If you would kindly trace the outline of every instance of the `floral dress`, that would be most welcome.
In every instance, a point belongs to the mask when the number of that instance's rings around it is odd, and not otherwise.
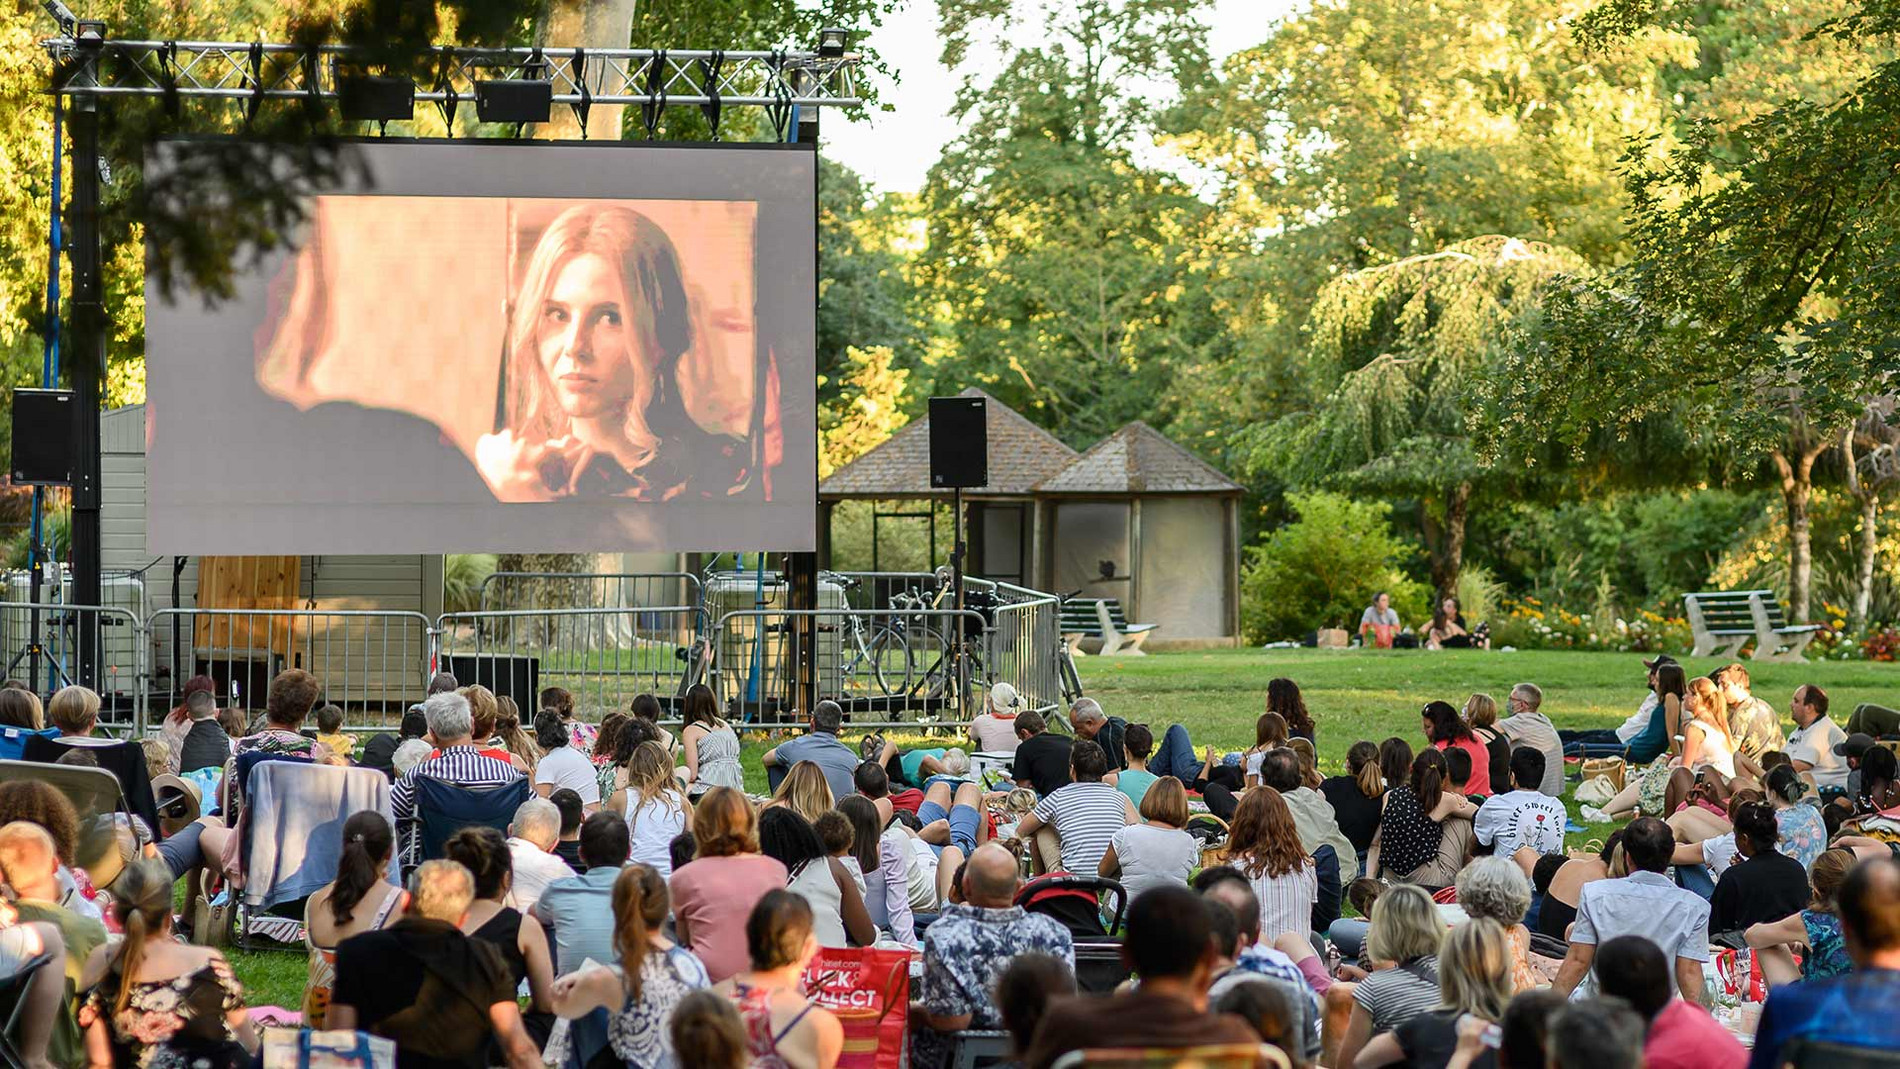
[[[225,959],[220,956],[191,973],[163,980],[134,982],[125,1010],[114,1011],[123,978],[114,970],[91,993],[78,1014],[79,1027],[87,1030],[96,1020],[107,1023],[116,1069],[223,1069],[249,1065],[251,1058],[237,1041],[226,1014],[244,1006],[242,989]]]
[[[1776,818],[1780,836],[1777,846],[1779,852],[1800,862],[1804,868],[1811,869],[1819,855],[1827,849],[1828,836],[1821,813],[1814,805],[1796,804],[1776,811]]]
[[[575,718],[568,721],[567,726],[571,746],[592,758],[599,731],[598,727]]]
[[[1839,918],[1831,913],[1803,910],[1801,915],[1809,948],[1802,961],[1802,979],[1807,980],[1840,976],[1852,971],[1852,963],[1846,952]]]
[[[691,951],[678,945],[662,951],[656,949],[647,954],[641,965],[641,995],[637,1001],[629,998],[623,1008],[608,1019],[608,1038],[613,1051],[628,1069],[672,1069],[676,1064],[667,1023],[677,1005],[691,991],[711,986],[704,966]]]

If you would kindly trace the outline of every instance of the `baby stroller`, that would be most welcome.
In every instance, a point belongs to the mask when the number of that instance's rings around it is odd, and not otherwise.
[[[1121,925],[1127,902],[1127,891],[1115,880],[1057,872],[1031,879],[1018,893],[1014,903],[1031,913],[1052,917],[1070,931],[1075,956],[1077,985],[1080,991],[1107,994],[1129,976],[1121,957]],[[1112,903],[1112,909],[1106,909],[1104,899]],[[1110,920],[1103,924],[1104,913]]]

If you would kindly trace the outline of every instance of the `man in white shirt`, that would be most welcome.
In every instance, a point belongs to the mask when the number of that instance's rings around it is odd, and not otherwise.
[[[1538,788],[1545,774],[1545,754],[1529,747],[1516,747],[1511,754],[1510,767],[1515,789],[1489,798],[1482,804],[1474,821],[1474,835],[1481,845],[1492,846],[1494,855],[1514,859],[1521,848],[1533,851],[1526,866],[1527,871],[1539,856],[1563,853],[1567,813],[1561,800],[1544,794]]]
[[[1540,793],[1559,798],[1564,790],[1563,745],[1556,729],[1549,719],[1539,711],[1542,698],[1541,689],[1530,683],[1520,683],[1513,688],[1508,699],[1510,715],[1498,721],[1496,725],[1514,747],[1529,747],[1543,753],[1545,760],[1542,781],[1534,786]]]
[[[1797,771],[1811,774],[1817,788],[1845,791],[1849,771],[1845,758],[1835,748],[1845,743],[1846,737],[1842,729],[1827,717],[1829,698],[1820,687],[1808,683],[1796,689],[1791,700],[1790,711],[1797,728],[1789,737],[1784,751]]]
[[[577,875],[566,862],[552,852],[558,842],[561,822],[559,810],[549,801],[539,798],[531,798],[518,807],[512,819],[508,844],[511,853],[513,877],[507,904],[524,913],[530,913],[550,882]]]
[[[1569,950],[1553,983],[1553,990],[1570,997],[1587,997],[1596,991],[1591,971],[1597,946],[1621,935],[1637,935],[1651,940],[1671,961],[1679,995],[1701,1006],[1704,996],[1702,965],[1710,959],[1707,931],[1711,904],[1664,876],[1674,852],[1674,834],[1667,824],[1648,816],[1632,821],[1624,831],[1623,845],[1632,872],[1628,877],[1587,882],[1580,890],[1576,921],[1571,928]]]

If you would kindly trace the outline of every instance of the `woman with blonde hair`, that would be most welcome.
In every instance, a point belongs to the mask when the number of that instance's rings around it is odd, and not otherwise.
[[[673,241],[655,221],[627,207],[595,202],[568,207],[541,233],[517,294],[509,327],[504,430],[478,439],[475,464],[497,499],[510,502],[612,496],[652,501],[732,495],[753,482],[749,449],[733,448],[729,437],[703,430],[688,411],[681,391],[681,364],[693,351],[696,333],[690,295]]]
[[[791,767],[766,806],[785,806],[802,816],[809,822],[815,822],[820,815],[834,807],[835,799],[823,770],[812,761],[799,761]]]
[[[1464,704],[1461,715],[1471,727],[1474,735],[1484,744],[1488,757],[1487,765],[1491,785],[1507,789],[1511,782],[1509,764],[1512,747],[1510,742],[1497,727],[1498,707],[1494,698],[1486,693],[1472,693]]]
[[[1352,1064],[1359,1069],[1402,1063],[1415,1069],[1445,1069],[1457,1049],[1460,1019],[1467,1015],[1497,1025],[1515,993],[1511,980],[1510,956],[1504,928],[1489,918],[1476,918],[1446,932],[1439,951],[1437,966],[1440,998],[1437,1009],[1421,1013],[1368,1041]]]
[[[1350,989],[1352,1008],[1334,1066],[1355,1065],[1360,1051],[1374,1037],[1388,1033],[1437,1005],[1440,997],[1438,952],[1446,928],[1430,895],[1417,885],[1401,884],[1387,889],[1373,904],[1364,952],[1374,971]]]
[[[1836,903],[1837,892],[1859,859],[1852,849],[1837,847],[1823,851],[1808,873],[1812,900],[1807,907],[1778,921],[1754,924],[1744,932],[1748,947],[1755,948],[1764,978],[1771,985],[1838,976],[1853,970],[1846,950]],[[1807,948],[1798,967],[1794,960],[1793,949],[1797,944]]]
[[[1225,858],[1248,878],[1260,904],[1262,938],[1270,943],[1288,932],[1304,937],[1311,933],[1311,910],[1318,893],[1318,873],[1314,861],[1302,845],[1292,814],[1277,789],[1261,786],[1244,795],[1230,825]]]
[[[692,823],[696,852],[694,860],[674,870],[670,881],[677,937],[703,961],[714,982],[744,970],[747,961],[743,922],[765,892],[786,887],[790,875],[782,863],[761,853],[755,811],[743,793],[730,787],[715,787],[695,802]]]
[[[44,712],[39,697],[30,690],[23,687],[6,686],[0,688],[0,725],[35,731],[43,730],[45,726]],[[182,744],[184,732],[167,733],[179,740],[175,747]]]
[[[531,776],[540,756],[539,747],[522,727],[519,708],[512,698],[502,695],[496,697],[497,708],[496,733],[518,768],[524,765]]]
[[[259,1042],[245,1006],[243,991],[225,957],[216,949],[179,943],[172,933],[173,876],[162,862],[142,859],[127,866],[114,887],[113,911],[125,934],[122,941],[97,948],[85,964],[77,989],[91,991],[78,1016],[91,1065],[124,1067],[163,1064],[247,1065]]]
[[[1288,741],[1288,746],[1297,756],[1302,787],[1317,790],[1324,780],[1317,768],[1317,756],[1312,743],[1303,737],[1295,736]]]
[[[692,952],[668,940],[664,930],[670,904],[665,878],[650,866],[629,862],[614,881],[611,896],[614,924],[612,943],[618,963],[565,975],[554,982],[551,996],[555,1014],[573,1020],[600,1008],[609,1012],[608,1040],[615,1056],[629,1069],[659,1069],[677,1064],[671,1031],[665,1026],[675,1010],[690,993],[711,985],[706,968]]]
[[[1318,788],[1333,809],[1337,823],[1356,851],[1359,873],[1366,873],[1367,854],[1379,826],[1383,797],[1386,787],[1378,745],[1367,739],[1353,743],[1346,754],[1347,774],[1325,778]]]
[[[658,743],[648,741],[636,746],[627,766],[627,784],[613,795],[606,806],[625,815],[632,841],[631,862],[653,867],[664,879],[671,876],[670,842],[685,829],[692,817],[692,807],[674,774],[671,761]]]

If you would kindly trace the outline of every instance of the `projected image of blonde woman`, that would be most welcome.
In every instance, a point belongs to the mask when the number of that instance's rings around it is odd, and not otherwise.
[[[517,292],[507,333],[508,355],[501,429],[477,441],[476,466],[496,497],[505,502],[612,496],[658,501],[687,497],[725,497],[746,489],[751,454],[744,439],[702,429],[689,413],[681,391],[681,363],[695,347],[696,319],[675,247],[666,232],[645,215],[625,207],[582,205],[566,209],[541,233]]]

